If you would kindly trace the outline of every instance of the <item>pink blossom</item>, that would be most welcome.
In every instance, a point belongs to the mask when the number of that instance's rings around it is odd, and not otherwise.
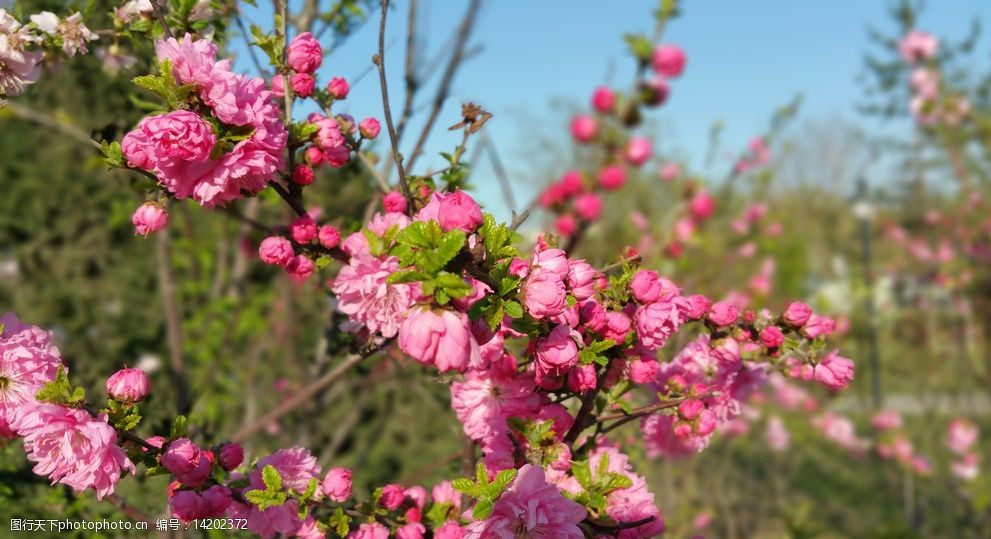
[[[573,202],[575,210],[582,219],[591,222],[597,221],[601,216],[603,209],[603,203],[601,198],[598,194],[592,193],[587,193],[576,196]]]
[[[57,482],[70,486],[78,493],[89,488],[93,488],[99,500],[114,492],[122,472],[135,473],[135,468],[122,449],[116,445],[116,431],[108,424],[106,415],[92,416],[87,411],[50,404],[29,404],[21,407],[10,422],[10,428],[22,437],[27,458],[34,463],[33,473],[51,478],[53,484]]]
[[[608,190],[616,190],[622,187],[626,181],[626,169],[620,165],[610,165],[603,168],[599,174],[599,182],[603,189]]]
[[[290,85],[295,95],[302,98],[307,98],[313,95],[316,83],[315,79],[311,74],[305,73],[294,73],[290,78]]]
[[[607,311],[604,315],[604,319],[605,323],[600,332],[604,338],[609,339],[617,343],[624,343],[632,325],[632,321],[625,313],[613,311]]]
[[[590,364],[578,365],[568,373],[568,386],[571,390],[582,394],[586,391],[595,389],[597,386],[597,379],[595,366]]]
[[[363,138],[373,140],[378,137],[381,129],[380,122],[375,118],[369,117],[362,120],[359,125],[359,130]]]
[[[775,349],[784,344],[785,337],[781,329],[776,326],[768,326],[760,331],[759,337],[762,343],[765,346],[770,349]]]
[[[449,521],[434,531],[434,539],[463,539],[465,536],[465,529],[457,523],[453,521]]]
[[[0,338],[0,383],[0,414],[0,439],[13,437],[15,433],[10,425],[19,409],[36,403],[35,394],[47,383],[55,379],[58,369],[62,364],[59,349],[51,344],[51,334],[39,328],[22,323],[13,313],[7,313],[0,317],[0,324],[3,328]]]
[[[244,458],[244,450],[242,446],[236,443],[227,443],[222,445],[218,453],[218,462],[225,470],[230,471],[235,469],[240,466]]]
[[[566,253],[561,249],[551,248],[541,249],[535,250],[532,261],[534,268],[534,272],[538,271],[544,271],[549,272],[562,279],[566,279],[570,270],[570,263]]]
[[[450,481],[444,480],[433,487],[431,494],[434,502],[440,504],[449,504],[457,510],[460,510],[461,494],[455,491]]]
[[[629,163],[634,166],[641,166],[650,158],[652,151],[652,147],[651,143],[648,139],[640,137],[634,137],[628,141],[626,149],[626,158]]]
[[[299,163],[294,169],[291,177],[293,182],[299,185],[303,185],[303,186],[312,184],[315,178],[313,169],[304,163]]]
[[[933,58],[938,50],[939,43],[936,37],[926,32],[917,30],[911,30],[899,41],[898,48],[903,59],[909,64],[913,64]]]
[[[394,257],[380,259],[365,255],[353,256],[348,265],[343,267],[334,281],[332,289],[338,300],[338,309],[349,317],[350,322],[356,326],[365,326],[373,333],[379,334],[386,338],[394,336],[398,333],[402,315],[413,305],[416,295],[416,286],[409,284],[388,284],[386,281],[389,275],[399,270],[399,260]]]
[[[126,368],[119,370],[108,378],[106,382],[106,392],[109,397],[119,402],[126,402],[131,403],[141,401],[148,395],[150,383],[148,377],[142,370],[134,368]]]
[[[979,431],[976,425],[968,420],[960,418],[951,421],[948,428],[946,442],[947,447],[953,452],[959,455],[966,453],[976,442],[979,435]]]
[[[312,74],[321,64],[323,56],[322,48],[317,40],[307,31],[296,36],[289,44],[286,49],[286,61],[290,68],[300,73],[308,73]]]
[[[443,230],[447,231],[455,229],[459,229],[467,233],[472,232],[482,224],[482,213],[478,204],[464,191],[459,190],[452,193],[440,194],[438,212],[436,219]]]
[[[774,451],[779,452],[786,450],[790,444],[790,437],[789,433],[780,417],[776,416],[771,416],[768,421],[765,437],[768,447]]]
[[[262,476],[262,469],[271,464],[280,475],[283,488],[301,493],[306,490],[311,480],[319,477],[320,469],[314,456],[306,449],[299,447],[282,449],[259,460],[255,469],[248,475],[249,483],[242,494],[255,490],[262,490],[266,489]],[[291,499],[286,503],[261,510],[256,505],[247,505],[236,502],[232,503],[228,509],[228,516],[232,518],[246,518],[249,531],[268,539],[278,534],[290,536],[298,533],[305,522],[298,517],[298,501]]]
[[[574,234],[577,229],[577,222],[573,215],[567,214],[559,215],[555,222],[555,229],[558,234],[562,236],[570,236]]]
[[[841,447],[851,452],[856,455],[861,455],[868,446],[868,441],[858,437],[853,422],[848,418],[827,411],[813,419],[813,425],[821,431],[825,437],[829,439]]]
[[[352,488],[352,471],[346,468],[336,467],[328,471],[321,484],[322,492],[334,502],[343,503],[351,496]]]
[[[639,270],[632,278],[630,282],[630,289],[634,299],[641,303],[651,303],[657,301],[661,298],[665,283],[657,272],[650,270]]]
[[[4,10],[0,10],[0,30],[0,34],[4,39],[0,40],[0,96],[16,96],[21,94],[27,85],[33,84],[39,79],[42,69],[41,63],[44,58],[44,51],[28,51],[17,45],[18,37],[27,35],[24,27]]]
[[[478,344],[470,331],[468,317],[463,313],[443,309],[439,313],[425,308],[418,308],[409,312],[403,321],[399,331],[399,348],[422,364],[433,364],[443,373],[451,370],[464,371],[470,363],[480,363]]]
[[[339,230],[332,225],[323,225],[319,227],[317,236],[320,244],[327,249],[333,249],[339,246],[341,239],[341,234]]]
[[[636,539],[659,536],[665,531],[665,523],[656,504],[654,496],[647,487],[645,478],[635,473],[626,455],[611,447],[600,447],[595,449],[589,458],[589,467],[592,472],[592,481],[601,481],[600,472],[604,467],[606,472],[626,477],[632,481],[631,486],[612,490],[606,495],[606,514],[618,523],[629,523],[650,518],[651,520],[637,527],[620,530],[616,535],[617,539]],[[580,488],[576,482],[568,481],[562,488],[575,494]]]
[[[640,306],[636,311],[634,318],[634,322],[638,338],[643,346],[649,349],[657,349],[663,347],[667,340],[680,326],[683,320],[683,313],[688,305],[682,297],[659,301]]]
[[[951,472],[960,479],[966,481],[970,481],[976,478],[980,473],[979,463],[980,461],[978,453],[968,453],[959,460],[951,463]]]
[[[346,99],[349,92],[349,85],[346,79],[342,77],[333,77],[328,84],[327,89],[328,93],[335,99],[340,100]]]
[[[467,530],[466,539],[483,539],[501,537],[540,537],[560,539],[583,539],[584,535],[578,525],[585,517],[586,513],[584,507],[564,497],[553,484],[547,483],[543,469],[527,463],[519,470],[516,478],[495,504],[489,517],[484,520],[471,522]]]
[[[834,332],[836,325],[834,320],[828,317],[812,314],[802,328],[802,333],[808,338],[813,339],[822,336],[826,336]]]
[[[170,472],[176,475],[186,474],[194,471],[199,463],[201,455],[201,450],[197,445],[187,438],[179,438],[170,442],[160,458],[160,464]]]
[[[689,306],[685,314],[686,320],[700,320],[708,311],[710,302],[708,298],[700,294],[697,294],[686,297]]]
[[[287,274],[293,279],[297,281],[303,281],[312,275],[316,269],[314,263],[307,255],[300,254],[293,257],[285,267]]]
[[[874,415],[871,419],[871,426],[878,431],[883,431],[897,429],[902,427],[903,423],[901,415],[897,412],[893,410],[882,410]]]
[[[308,215],[304,215],[293,220],[290,226],[290,233],[294,241],[300,244],[307,244],[314,240],[317,236],[317,226],[313,218]]]
[[[531,272],[523,288],[523,302],[528,313],[535,318],[542,319],[561,314],[566,306],[566,293],[564,280],[556,274],[550,271],[538,269]]]
[[[574,340],[571,336],[571,329],[566,326],[560,325],[552,329],[548,335],[537,340],[535,344],[535,359],[538,372],[544,373],[554,376],[562,375],[578,363],[578,349]]]
[[[136,129],[127,134],[122,142],[124,155],[130,165],[138,168],[155,169],[163,165],[174,166],[180,162],[193,163],[200,163],[208,160],[216,142],[216,138],[209,123],[195,113],[183,109],[172,112],[144,118],[138,125]]]
[[[706,191],[702,190],[697,193],[692,199],[690,203],[690,210],[693,218],[699,221],[707,219],[714,213],[715,207],[715,201]]]
[[[581,115],[574,118],[571,124],[571,132],[576,141],[583,143],[589,142],[597,136],[598,128],[596,122],[591,116]]]
[[[787,306],[786,310],[782,316],[782,319],[789,324],[795,327],[803,327],[809,319],[813,312],[809,306],[800,302],[794,301]]]
[[[389,484],[382,488],[380,500],[380,504],[388,510],[394,510],[398,509],[405,499],[404,489],[401,485],[395,484]]]
[[[383,197],[383,206],[386,212],[393,213],[405,213],[407,206],[406,198],[399,191],[391,191]]]
[[[169,216],[167,212],[161,205],[153,203],[145,203],[137,208],[131,217],[131,221],[135,228],[135,233],[144,236],[157,231],[165,227],[168,222]]]
[[[259,255],[261,260],[266,263],[276,265],[285,266],[289,264],[295,254],[291,242],[286,238],[279,236],[270,236],[263,240],[259,247]]]
[[[353,531],[348,535],[348,539],[389,539],[389,529],[381,524],[375,522],[373,523],[364,523],[359,526],[357,530]]]
[[[657,361],[652,358],[640,358],[629,362],[628,367],[630,380],[635,383],[640,384],[644,384],[654,380],[659,372],[659,365]]]
[[[739,316],[739,310],[731,303],[724,301],[717,301],[710,307],[708,317],[711,322],[718,326],[727,326],[735,323]]]
[[[598,273],[593,267],[584,260],[569,260],[569,270],[567,280],[568,287],[577,300],[582,301],[593,296],[595,292],[595,283]]]
[[[838,350],[833,350],[823,358],[819,362],[815,367],[814,374],[815,380],[829,389],[836,391],[842,390],[846,388],[852,380],[854,376],[854,365],[852,361],[838,355]]]
[[[655,71],[660,75],[670,78],[674,78],[680,76],[684,69],[686,61],[685,53],[679,46],[672,44],[664,44],[657,47],[653,52],[652,61]]]
[[[506,421],[508,417],[516,416],[520,417],[535,416],[539,410],[541,399],[536,393],[532,378],[512,372],[500,375],[490,371],[469,370],[463,381],[457,381],[451,384],[451,405],[466,434],[471,438],[486,443],[499,439],[505,439],[508,428]]]
[[[425,536],[426,530],[425,526],[419,522],[413,522],[399,527],[396,531],[396,539],[421,539]]]
[[[608,113],[612,111],[615,105],[616,99],[615,91],[605,86],[600,86],[595,89],[592,98],[592,105],[599,113]]]

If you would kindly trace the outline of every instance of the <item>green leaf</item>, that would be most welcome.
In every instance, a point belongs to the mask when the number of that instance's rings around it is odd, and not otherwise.
[[[423,272],[413,269],[409,270],[403,270],[390,274],[387,280],[387,284],[396,284],[421,281],[428,279],[430,277]]]
[[[473,290],[472,286],[460,276],[446,271],[441,271],[434,280],[437,286],[442,287],[452,298],[460,298],[469,295]]]
[[[316,478],[312,478],[308,483],[307,487],[302,496],[303,501],[308,500],[314,496],[319,483]]]
[[[460,252],[466,241],[466,234],[462,230],[456,229],[446,233],[441,237],[436,254],[438,261],[438,265],[442,267],[455,257]]]
[[[491,499],[483,498],[477,501],[472,511],[473,518],[477,520],[485,519],[491,514],[494,505]]]
[[[173,439],[185,437],[187,432],[187,419],[185,415],[181,415],[176,417],[170,432],[170,439]]]
[[[589,462],[588,460],[574,461],[571,469],[574,476],[579,483],[585,490],[589,490],[591,487],[591,472]]]
[[[478,487],[474,482],[467,478],[455,478],[451,483],[453,488],[457,491],[470,496],[478,496],[480,493]]]
[[[277,469],[271,465],[266,465],[262,471],[262,477],[267,490],[270,492],[280,491],[282,487],[282,479]]]
[[[512,318],[517,319],[522,317],[524,313],[522,307],[520,303],[516,301],[507,301],[503,303],[503,307],[506,313]]]
[[[619,489],[628,488],[633,485],[633,481],[628,476],[618,473],[608,472],[605,487],[606,493]]]
[[[517,476],[518,470],[514,469],[508,469],[499,472],[493,482],[493,486],[497,487],[497,490],[493,493],[493,497],[498,497],[502,492]]]
[[[104,157],[104,160],[107,165],[114,168],[120,168],[125,166],[122,150],[120,143],[115,141],[109,143],[106,141],[101,141],[101,151]]]
[[[481,486],[485,486],[490,483],[486,469],[483,461],[479,461],[476,466],[476,483]]]

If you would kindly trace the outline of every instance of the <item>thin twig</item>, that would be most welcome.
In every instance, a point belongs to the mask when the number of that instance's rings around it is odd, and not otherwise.
[[[234,219],[249,225],[261,231],[270,234],[274,233],[273,232],[272,228],[258,221],[243,214],[231,207],[223,206],[217,208],[222,212],[229,215],[234,218]]]
[[[256,54],[255,49],[249,37],[249,33],[240,15],[233,17],[239,29],[239,32],[243,38],[251,60],[260,75],[266,78],[270,78],[270,73],[262,65]]]
[[[643,255],[637,254],[636,255],[626,258],[621,259],[620,261],[605,265],[599,271],[603,273],[606,273],[614,269],[622,267],[626,264],[637,262],[641,261]]]
[[[405,100],[397,128],[397,143],[401,141],[407,124],[412,114],[414,98],[419,85],[415,69],[416,31],[418,8],[418,0],[410,0],[407,28],[407,43],[404,80],[406,85]]]
[[[100,143],[94,140],[84,131],[78,127],[49,115],[35,110],[13,101],[8,101],[6,109],[12,112],[14,116],[24,120],[30,121],[46,127],[84,143],[92,146],[98,149],[102,148]]]
[[[152,0],[151,4],[152,4],[155,15],[162,27],[166,37],[170,38],[174,38],[174,35],[171,29],[167,23],[165,18],[165,14],[159,1],[160,0]]]
[[[407,212],[415,211],[414,200],[408,184],[405,170],[403,166],[403,156],[399,153],[397,133],[392,118],[389,100],[384,56],[385,52],[385,32],[389,0],[381,0],[381,14],[378,43],[378,54],[373,57],[373,62],[378,69],[385,119],[392,149],[393,159],[398,170],[400,188],[407,203]]]
[[[307,211],[299,201],[295,200],[289,192],[280,184],[276,180],[272,180],[268,183],[290,207],[297,215],[301,217],[307,215]]]
[[[454,50],[446,67],[437,92],[432,103],[432,109],[427,121],[423,128],[411,154],[406,170],[408,172],[412,169],[418,157],[423,151],[426,141],[440,113],[441,109],[449,94],[454,77],[465,56],[465,47],[470,36],[475,19],[480,6],[480,0],[472,0],[461,22],[455,44]]]

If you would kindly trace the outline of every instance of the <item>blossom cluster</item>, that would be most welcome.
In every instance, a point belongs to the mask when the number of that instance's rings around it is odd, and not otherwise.
[[[27,85],[35,84],[40,77],[46,49],[60,49],[67,57],[88,53],[87,42],[98,39],[98,35],[85,26],[81,13],[76,12],[63,19],[51,12],[45,11],[31,15],[27,24],[22,23],[4,9],[0,8],[0,98],[7,96],[16,96],[22,93]]]

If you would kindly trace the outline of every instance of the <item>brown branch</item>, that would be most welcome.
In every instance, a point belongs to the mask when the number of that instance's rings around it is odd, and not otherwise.
[[[169,352],[170,362],[170,370],[176,392],[176,406],[179,414],[187,414],[191,408],[190,391],[185,364],[183,359],[180,308],[176,283],[171,260],[171,244],[169,230],[165,228],[157,233],[156,253],[158,270],[159,286],[164,314]]]
[[[392,149],[393,159],[397,168],[401,190],[407,202],[407,213],[415,212],[414,200],[407,181],[405,169],[403,167],[403,157],[399,152],[397,134],[392,118],[389,100],[384,56],[385,52],[385,32],[389,0],[381,0],[381,15],[378,42],[378,53],[372,59],[378,70],[385,119]]]
[[[301,217],[307,215],[307,211],[300,201],[296,200],[285,188],[275,180],[270,180],[269,184],[297,215]]]
[[[339,379],[352,367],[356,365],[372,353],[367,354],[350,354],[342,362],[322,376],[297,392],[290,398],[286,400],[266,414],[241,428],[230,437],[231,442],[241,443],[264,428],[269,424],[281,418],[301,406],[312,401],[313,397],[322,390]]]
[[[174,38],[174,35],[171,29],[167,23],[165,19],[165,14],[159,1],[160,0],[152,0],[151,2],[155,15],[162,27],[166,37],[170,38]]]
[[[661,410],[676,407],[686,399],[682,398],[659,403],[631,410],[629,414],[625,412],[620,412],[603,415],[597,419],[597,423],[603,424],[607,421],[616,420],[616,422],[604,427],[600,430],[600,434],[604,434],[613,430],[626,423]]]
[[[409,12],[407,26],[407,42],[404,79],[406,87],[404,105],[397,125],[397,143],[401,141],[407,124],[412,114],[414,98],[419,85],[416,75],[415,68],[416,28],[418,9],[418,0],[410,0]]]
[[[599,271],[603,273],[606,273],[614,269],[620,268],[626,264],[631,263],[638,262],[642,260],[642,255],[636,253],[636,255],[626,258],[621,259],[620,261],[603,266]]]
[[[609,524],[589,519],[583,521],[598,532],[613,532],[628,529],[636,528],[654,521],[657,517],[651,516],[634,521],[614,524]]]
[[[472,0],[460,24],[454,50],[446,67],[437,92],[432,103],[432,109],[427,121],[422,130],[407,165],[406,172],[410,171],[422,151],[435,123],[439,116],[441,109],[449,94],[454,77],[465,56],[465,47],[470,36],[475,19],[480,6],[480,0]]]

